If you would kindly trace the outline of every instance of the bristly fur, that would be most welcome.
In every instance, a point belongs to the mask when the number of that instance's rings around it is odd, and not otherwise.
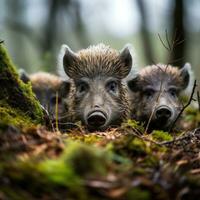
[[[159,63],[159,64],[148,66],[144,68],[140,71],[140,81],[141,81],[148,84],[148,82],[152,83],[152,80],[154,80],[156,76],[157,81],[160,82],[166,80],[166,79],[175,84],[176,85],[181,85],[183,81],[181,76],[180,75],[180,71],[178,67],[174,67],[170,65],[166,65],[162,64]],[[159,84],[161,83],[157,83]]]
[[[86,49],[81,50],[76,53],[77,59],[76,59],[72,62],[70,66],[67,66],[71,74],[73,74],[74,78],[77,79],[81,77],[91,77],[91,78],[99,75],[100,77],[103,73],[103,75],[110,76],[118,78],[123,78],[124,74],[128,74],[127,69],[128,68],[123,67],[124,64],[120,58],[120,52],[109,47],[101,43],[95,46],[91,46]]]
[[[37,72],[39,73],[35,73],[31,75],[30,74],[30,78],[32,85],[34,85],[35,88],[54,88],[55,90],[59,88],[62,81],[61,78],[55,75],[43,72]]]
[[[50,89],[54,91],[56,96],[56,91],[60,95],[59,93],[61,88],[61,86],[64,80],[58,76],[54,75],[55,74],[50,74],[46,72],[37,72],[39,73],[35,73],[29,76],[33,89],[38,90],[44,91]],[[61,97],[65,100],[63,102],[64,106],[58,116],[58,123],[60,123],[62,124],[59,124],[59,128],[62,132],[63,131],[66,129],[67,125],[67,123],[73,121],[74,114],[72,108],[71,104],[72,105],[74,101],[74,85],[72,80],[68,80],[69,83],[70,81],[70,86],[69,93],[66,93],[65,95],[65,91],[63,91],[65,96]],[[57,119],[52,118],[52,122],[53,122]],[[46,102],[47,104],[48,106],[48,102]]]
[[[157,64],[155,65],[148,66],[140,70],[139,74],[134,78],[128,82],[128,86],[131,91],[130,96],[131,114],[133,118],[148,125],[149,130],[156,129],[164,130],[168,130],[168,129],[175,118],[180,111],[181,107],[182,107],[182,103],[180,99],[180,94],[184,91],[188,84],[190,78],[188,73],[188,69],[184,66],[183,68],[174,67],[170,65]],[[156,115],[156,111],[160,106],[168,107],[171,113],[169,118],[166,122],[161,123]],[[147,123],[150,122],[150,124]]]
[[[126,77],[131,70],[132,58],[128,47],[125,47],[121,52],[111,48],[101,43],[95,46],[91,46],[86,49],[83,49],[75,53],[66,45],[62,45],[59,58],[62,65],[68,78],[72,79],[74,83],[78,82],[82,78],[87,78],[91,80],[91,82],[97,78],[101,77],[106,79],[107,78],[112,77],[117,79],[119,83],[119,96],[116,98],[110,96],[116,105],[113,107],[117,107],[119,112],[121,113],[115,121],[111,122],[110,126],[111,125],[119,125],[124,120],[130,117],[129,100],[128,102],[127,89],[124,83],[123,85],[122,79]],[[76,98],[76,86],[73,94],[74,96],[74,100],[72,103],[73,116],[75,121],[79,120],[83,120],[80,114],[79,109],[80,104],[80,99]],[[101,94],[104,98],[106,98],[106,94],[105,97]]]

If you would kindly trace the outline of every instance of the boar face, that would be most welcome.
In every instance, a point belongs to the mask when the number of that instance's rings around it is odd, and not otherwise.
[[[120,101],[122,98],[122,94],[119,93],[122,89],[122,86],[119,80],[115,78],[111,77],[106,77],[98,76],[92,79],[85,77],[75,81],[76,90],[75,99],[75,113],[77,113],[77,117],[91,130],[99,129],[102,130],[106,128],[110,125],[118,125],[121,121],[121,116],[123,115],[124,109],[123,105]]]
[[[127,116],[128,110],[128,102],[125,93],[126,93],[125,88],[122,84],[122,79],[127,76],[131,68],[132,58],[128,48],[123,49],[121,53],[106,46],[102,44],[100,44],[81,51],[77,53],[72,52],[67,46],[64,46],[65,52],[63,59],[63,63],[64,69],[67,75],[74,81],[76,90],[75,97],[75,103],[74,107],[76,118],[77,120],[81,120],[87,127],[90,130],[103,130],[110,126],[117,125],[121,123],[123,119]]]
[[[62,118],[68,112],[68,108],[67,99],[69,93],[70,83],[65,81],[62,81],[55,87],[48,85],[48,87],[39,87],[33,84],[32,87],[33,91],[36,95],[37,98],[43,107],[49,112],[50,116],[52,116],[52,120],[56,118],[56,104],[57,102],[57,106],[58,118]]]
[[[130,97],[131,95],[132,116],[136,119],[147,124],[151,117],[150,123],[149,130],[158,129],[167,131],[176,118],[180,111],[182,107],[180,99],[180,92],[184,90],[187,86],[189,81],[189,74],[186,68],[179,69],[171,66],[162,65],[158,64],[160,65],[146,67],[139,73],[137,77],[132,80],[128,82],[128,86],[131,91]]]
[[[68,81],[65,81],[58,77],[54,75],[45,72],[41,72],[30,75],[26,74],[26,72],[22,70],[20,70],[20,76],[21,80],[25,83],[31,82],[33,92],[34,92],[41,105],[47,110],[50,115],[51,119],[55,119],[56,108],[56,104],[57,102],[58,112],[58,118],[62,118],[68,111],[68,106],[69,108],[68,102],[68,98],[70,90],[70,84],[72,84]]]

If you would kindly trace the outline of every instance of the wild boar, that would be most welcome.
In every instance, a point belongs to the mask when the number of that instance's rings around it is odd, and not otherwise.
[[[74,109],[75,119],[81,121],[90,130],[104,130],[109,127],[112,126],[120,125],[122,121],[129,116],[129,109],[126,86],[122,83],[122,79],[128,75],[131,69],[132,63],[132,58],[128,47],[126,47],[120,52],[109,47],[103,44],[100,44],[81,50],[75,53],[66,45],[62,45],[61,51],[65,54],[60,58],[67,76],[72,79],[75,85],[75,90],[73,106]]]
[[[131,80],[128,81],[127,84],[130,91],[130,100],[131,112],[132,118],[144,123],[146,127],[149,122],[149,131],[156,129],[167,131],[170,127],[176,118],[182,108],[182,104],[180,98],[180,93],[185,90],[188,85],[190,77],[188,70],[190,66],[187,64],[181,69],[170,65],[158,64],[156,65],[148,66],[139,71],[138,75]]]
[[[26,83],[31,82],[33,92],[34,92],[37,98],[41,104],[48,112],[51,119],[54,124],[57,119],[61,129],[61,123],[63,123],[63,125],[69,121],[70,121],[70,116],[69,112],[70,106],[70,88],[71,84],[70,81],[68,81],[64,80],[57,76],[49,73],[44,72],[40,72],[29,75],[28,75],[23,71],[21,69],[20,76],[21,80]]]

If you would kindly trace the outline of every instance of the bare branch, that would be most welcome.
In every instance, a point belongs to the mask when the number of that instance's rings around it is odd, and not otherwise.
[[[155,111],[155,109],[163,92],[163,81],[164,81],[162,78],[160,85],[159,91],[155,104],[150,116],[148,122],[147,121],[147,126],[145,128],[145,133],[147,133],[148,128],[149,128],[153,115]],[[161,67],[157,65],[158,68],[165,73],[166,72],[169,65],[168,63],[164,71],[160,68]]]
[[[197,95],[198,107],[200,113],[200,95],[198,90],[197,93]]]
[[[177,137],[177,138],[169,141],[165,141],[158,144],[160,145],[168,145],[172,144],[172,145],[176,142],[181,141],[185,139],[187,139],[193,137],[200,129],[198,128],[197,128],[191,132],[187,132],[182,136]]]
[[[173,65],[179,61],[184,59],[182,58],[176,58],[178,59],[174,59],[171,63]]]
[[[197,86],[196,81],[195,79],[192,91],[189,99],[187,104],[184,106],[183,107],[181,110],[172,124],[169,130],[170,133],[173,128],[175,124],[180,117],[183,112],[190,104],[193,99],[194,91],[195,93],[195,89]]]
[[[158,35],[159,39],[164,47],[169,51],[170,51],[170,48],[167,46],[166,45],[162,39],[159,33]]]
[[[167,28],[165,31],[165,35],[169,49],[171,50],[172,49],[171,46],[168,35]]]

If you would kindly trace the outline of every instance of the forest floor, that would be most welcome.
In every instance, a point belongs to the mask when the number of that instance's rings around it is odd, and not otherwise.
[[[75,199],[146,199],[198,199],[200,194],[200,156],[199,152],[200,146],[200,128],[190,132],[186,132],[174,137],[167,133],[160,131],[155,131],[151,134],[140,135],[140,131],[134,121],[130,121],[116,129],[111,129],[105,132],[86,133],[82,128],[63,134],[59,132],[50,132],[44,127],[40,126],[36,126],[19,130],[15,127],[9,126],[0,133],[0,199]]]

